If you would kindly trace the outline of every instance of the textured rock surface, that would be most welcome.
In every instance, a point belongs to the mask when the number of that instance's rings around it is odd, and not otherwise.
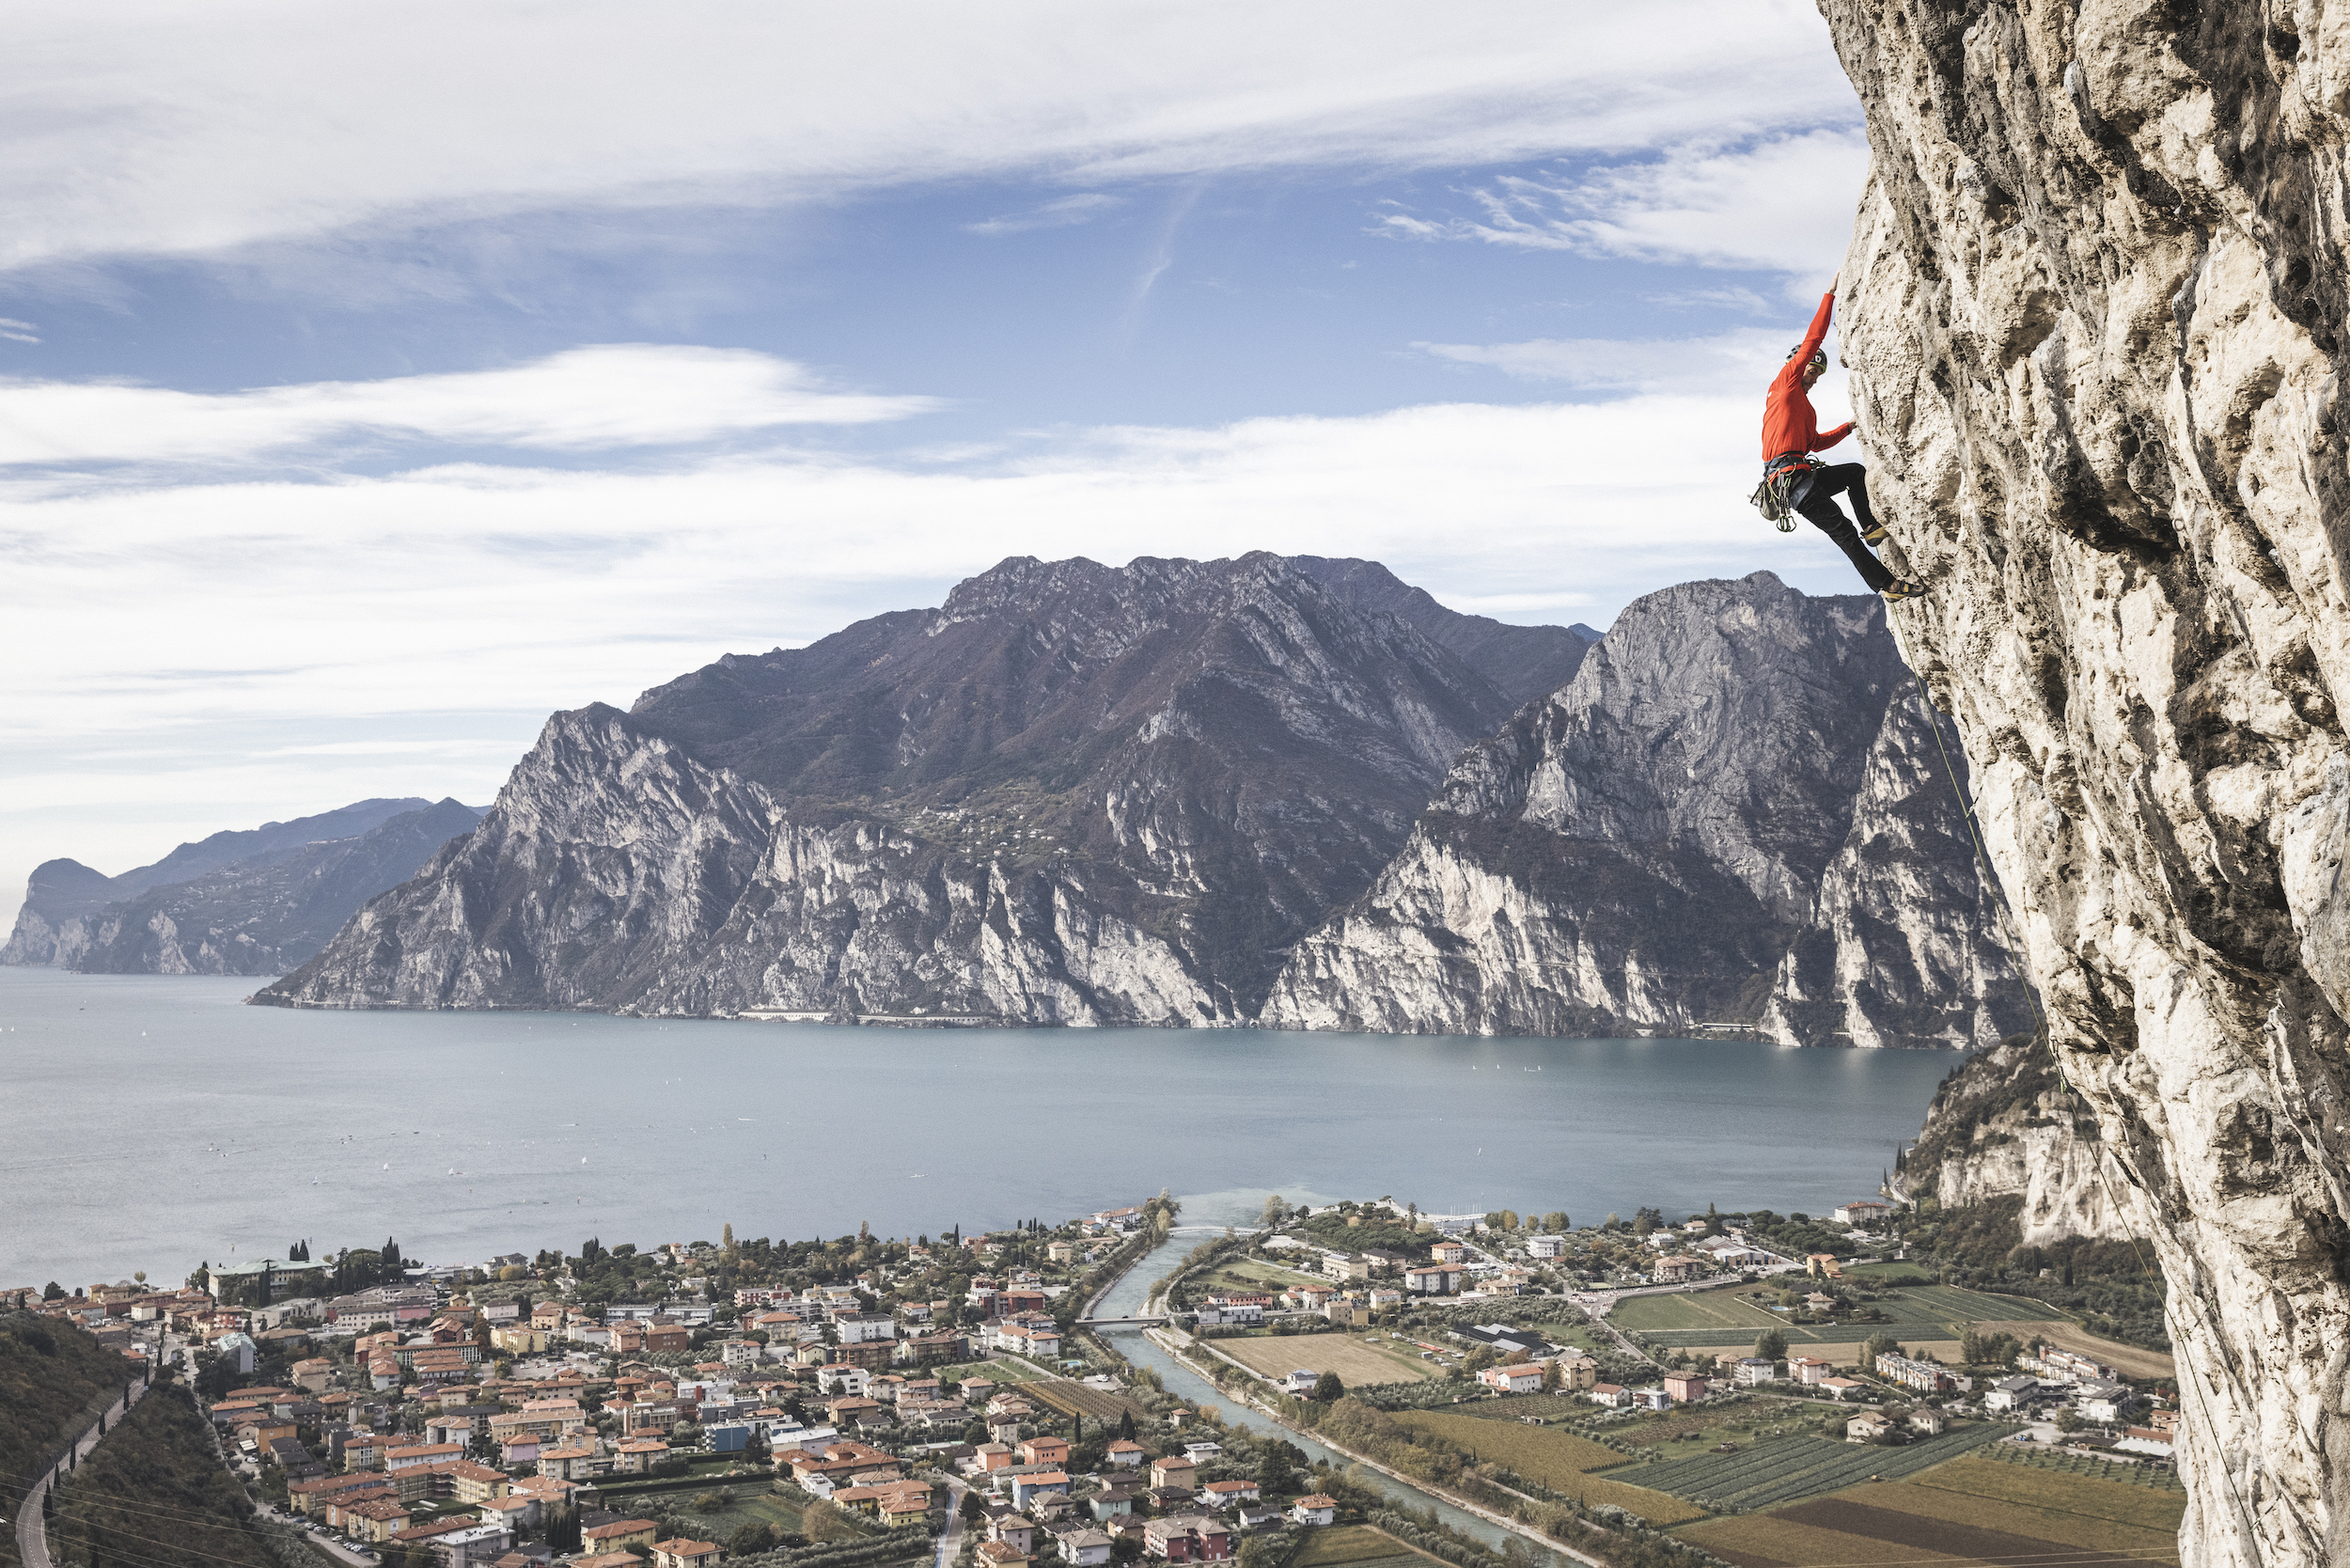
[[[627,716],[604,708],[556,716],[475,836],[368,911],[317,960],[262,997],[303,1005],[591,1006],[641,1011],[963,1014],[1045,1023],[1247,1021],[1296,938],[1365,886],[1400,846],[1448,762],[1511,711],[1493,680],[1374,601],[1375,579],[1335,593],[1280,557],[1222,561],[1010,561],[958,587],[942,608],[879,616],[803,650],[728,659],[645,695]]]
[[[2350,1197],[2344,922],[2342,704],[2350,678],[2342,355],[2345,313],[2343,144],[2350,109],[2350,7],[2334,0],[2216,7],[2136,3],[1943,6],[1918,0],[1823,0],[1838,50],[1866,105],[1874,168],[1844,268],[1844,345],[1873,494],[1935,596],[1896,612],[1974,761],[1991,851],[2021,912],[2028,963],[2047,1000],[2058,1058],[2098,1119],[2110,1178],[2170,1278],[2170,1331],[2185,1371],[2186,1561],[2276,1567],[2350,1560]]]
[[[2021,1022],[2027,1006],[2004,954],[1985,939],[1986,909],[1949,781],[1934,774],[1933,740],[1872,598],[1810,599],[1762,572],[1742,581],[1685,583],[1629,606],[1568,686],[1520,712],[1499,734],[1461,758],[1402,853],[1365,896],[1299,945],[1263,1015],[1278,1027],[1434,1032],[1559,1034],[1690,1033],[1708,1024],[1759,1026],[1794,1043],[1989,1044]]]
[[[432,804],[415,798],[368,800],[312,817],[219,834],[180,846],[159,862],[110,878],[69,858],[37,867],[0,964],[62,966],[86,972],[261,975],[281,973],[315,953],[367,899],[403,881],[446,839],[468,829],[479,814],[452,801]]]
[[[1937,1090],[1916,1145],[1907,1151],[1892,1183],[1896,1194],[1914,1200],[1934,1198],[1945,1208],[1967,1208],[2010,1196],[2022,1200],[2017,1220],[2021,1245],[2043,1245],[2071,1236],[2123,1242],[2130,1233],[2121,1194],[2129,1188],[2099,1174],[2098,1127],[2093,1116],[2064,1087],[2046,1043],[2037,1036],[2021,1034],[1970,1058]]]

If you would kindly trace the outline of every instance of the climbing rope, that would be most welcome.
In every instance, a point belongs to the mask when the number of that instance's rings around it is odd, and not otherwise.
[[[1986,883],[1991,887],[2004,930],[2017,956],[2019,980],[2038,1033],[2053,1046],[2045,1014],[2029,980],[2023,978],[2021,930],[1988,858],[1973,807],[1959,779],[1939,726],[1939,716],[1915,660],[1908,653],[1905,640],[1888,609],[1887,620],[1904,662],[1911,671],[1950,786]],[[2153,1275],[2136,1231],[2112,1189],[2105,1169],[2105,1146],[2102,1137],[2091,1165],[2112,1213],[2123,1231],[2142,1275]],[[2256,1563],[2266,1562],[2254,1519],[2236,1484],[2233,1471],[2222,1455],[2220,1470]],[[2200,1377],[2186,1376],[2179,1381],[2193,1390],[2208,1429],[2217,1432]],[[2059,1066],[2059,1083],[2070,1098],[2086,1101]],[[2173,1339],[2184,1343],[2190,1336],[2176,1332],[2185,1318],[2172,1318]],[[2219,1369],[2234,1382],[2234,1372],[2221,1357]]]

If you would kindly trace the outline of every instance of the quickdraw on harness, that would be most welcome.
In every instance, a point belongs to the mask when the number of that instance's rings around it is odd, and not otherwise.
[[[1773,460],[1749,500],[1781,533],[1794,531],[1794,510],[1814,472],[1825,465],[1819,460],[1807,454],[1789,453]]]

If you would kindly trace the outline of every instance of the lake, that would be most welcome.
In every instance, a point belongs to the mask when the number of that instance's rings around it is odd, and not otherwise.
[[[1270,1191],[1304,1203],[1389,1195],[1436,1213],[1565,1210],[1578,1224],[1651,1204],[1671,1213],[1755,1206],[1818,1212],[1873,1192],[1897,1143],[1913,1136],[1954,1054],[1786,1049],[1745,1043],[1452,1038],[1206,1030],[909,1030],[536,1013],[298,1011],[240,1005],[261,981],[0,969],[0,1286],[123,1278],[135,1269],[175,1284],[200,1262],[277,1255],[301,1236],[319,1253],[396,1238],[411,1259],[460,1262],[582,1242],[713,1241],[728,1222],[742,1237],[936,1233],[1068,1217],[1172,1190],[1192,1224],[1252,1218]]]

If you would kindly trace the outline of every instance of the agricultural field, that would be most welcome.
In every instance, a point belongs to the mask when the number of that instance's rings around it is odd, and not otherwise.
[[[1786,1327],[1786,1314],[1759,1307],[1727,1289],[1723,1290],[1634,1297],[1621,1301],[1609,1315],[1610,1321],[1626,1329],[1642,1332],[1745,1329],[1755,1335],[1770,1327]]]
[[[1353,1568],[1367,1568],[1374,1562],[1391,1568],[1428,1568],[1435,1560],[1369,1526],[1338,1526],[1312,1530],[1286,1568],[1336,1568],[1342,1563]]]
[[[1607,1504],[1624,1509],[1661,1527],[1702,1517],[1704,1511],[1680,1498],[1593,1472],[1627,1464],[1626,1456],[1604,1446],[1555,1429],[1480,1420],[1468,1417],[1425,1412],[1398,1412],[1394,1419],[1411,1432],[1440,1436],[1473,1453],[1479,1460],[1496,1462],[1559,1493],[1590,1504]]]
[[[931,1369],[927,1375],[961,1382],[975,1375],[1001,1384],[1021,1383],[1040,1380],[1041,1374],[1016,1362],[989,1360],[965,1363],[955,1366]]]
[[[1783,1564],[1881,1563],[1887,1560],[2058,1562],[2094,1553],[2106,1563],[2173,1563],[2184,1497],[2167,1473],[2142,1471],[2138,1480],[2125,1482],[1968,1455],[1903,1481],[1856,1484],[1828,1497],[1789,1504],[1768,1513],[1710,1520],[1675,1532],[1744,1568],[1778,1568]]]
[[[1146,1408],[1121,1393],[1092,1388],[1075,1381],[1061,1379],[1030,1380],[1022,1389],[1022,1393],[1065,1416],[1078,1417],[1098,1421],[1115,1421],[1122,1415],[1132,1414],[1138,1420],[1148,1417]]]
[[[1301,1282],[1330,1283],[1323,1274],[1290,1267],[1267,1260],[1243,1258],[1223,1262],[1188,1283],[1204,1284],[1208,1289],[1277,1294]]]
[[[1986,1321],[1978,1325],[1983,1332],[2009,1332],[2023,1340],[2035,1333],[2066,1349],[2092,1356],[2115,1368],[2127,1377],[2170,1379],[2176,1376],[2175,1361],[2170,1353],[2124,1344],[2089,1333],[2076,1325],[2018,1321]]]
[[[1515,1422],[1530,1416],[1547,1420],[1580,1420],[1591,1418],[1595,1410],[1587,1394],[1538,1393],[1467,1401],[1449,1414],[1479,1420]]]
[[[1964,1426],[1941,1435],[1897,1448],[1857,1445],[1814,1435],[1793,1435],[1766,1440],[1733,1454],[1703,1453],[1622,1470],[1614,1478],[1706,1503],[1714,1509],[1759,1510],[1834,1492],[1864,1482],[1908,1477],[2015,1431],[2013,1426],[1988,1422]]]
[[[1201,1345],[1222,1353],[1267,1377],[1278,1379],[1293,1370],[1334,1371],[1348,1387],[1424,1379],[1432,1375],[1430,1364],[1419,1360],[1417,1354],[1387,1350],[1354,1335],[1327,1333],[1316,1335],[1242,1337],[1201,1341]]]
[[[1850,1350],[1875,1333],[1890,1333],[1912,1348],[1923,1346],[1949,1360],[1955,1357],[1961,1325],[1999,1325],[2024,1339],[2037,1332],[2052,1339],[2079,1329],[2066,1314],[2033,1299],[1977,1293],[1954,1287],[1923,1284],[1900,1288],[1874,1304],[1883,1321],[1799,1325],[1729,1290],[1632,1298],[1620,1304],[1610,1321],[1666,1348],[1719,1351],[1747,1348],[1765,1328],[1779,1328],[1795,1353],[1826,1355],[1829,1359],[1851,1359]]]
[[[671,1494],[692,1515],[697,1530],[723,1544],[745,1523],[773,1524],[780,1533],[800,1533],[800,1512],[755,1482],[735,1484],[731,1502],[724,1508],[706,1513],[691,1510],[692,1492]]]

